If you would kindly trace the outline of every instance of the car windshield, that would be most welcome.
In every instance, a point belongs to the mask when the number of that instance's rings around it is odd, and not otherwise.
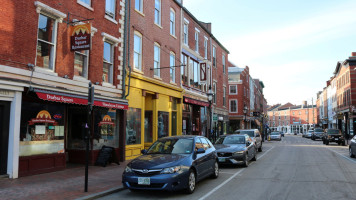
[[[225,137],[221,137],[217,140],[215,144],[245,144],[245,137],[243,136],[227,136]]]
[[[169,138],[167,139],[161,139],[155,142],[149,149],[147,153],[148,154],[189,154],[192,152],[193,148],[193,140],[192,138],[186,139],[188,138]]]
[[[315,132],[323,132],[323,129],[315,129],[314,133]]]
[[[252,130],[253,131],[246,130],[242,130],[241,129],[240,134],[246,134],[251,137],[254,137],[254,131]]]
[[[337,129],[328,129],[327,132],[329,134],[339,134],[339,130]]]
[[[281,133],[277,132],[272,132],[271,135],[279,135]]]

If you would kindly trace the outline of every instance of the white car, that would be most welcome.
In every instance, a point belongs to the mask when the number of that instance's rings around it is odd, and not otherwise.
[[[280,132],[271,132],[270,136],[270,140],[277,140],[281,141],[281,136]]]
[[[305,138],[311,138],[313,131],[314,130],[310,130],[306,133]]]

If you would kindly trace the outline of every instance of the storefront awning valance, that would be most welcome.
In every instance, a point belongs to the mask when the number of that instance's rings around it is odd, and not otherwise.
[[[86,96],[76,95],[58,92],[38,89],[33,89],[33,90],[40,99],[48,101],[52,101],[62,103],[76,104],[83,105],[87,105],[88,103],[88,99]],[[125,102],[115,101],[111,100],[107,100],[96,98],[94,100],[94,106],[104,107],[109,108],[116,109],[120,109],[127,110],[129,105]]]
[[[198,105],[208,107],[209,105],[209,103],[207,102],[202,101],[193,99],[192,98],[184,97],[184,103],[186,103]]]

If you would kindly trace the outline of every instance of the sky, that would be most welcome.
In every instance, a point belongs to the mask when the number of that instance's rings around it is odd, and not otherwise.
[[[351,56],[351,52],[356,52],[356,0],[350,0],[183,0],[183,5],[200,21],[212,23],[212,33],[229,52],[229,61],[242,68],[248,65],[252,79],[258,79],[264,83],[264,95],[269,105],[290,103],[300,105],[306,100],[309,104],[315,103],[318,92],[323,90],[327,82],[333,75],[338,61],[343,61]]]

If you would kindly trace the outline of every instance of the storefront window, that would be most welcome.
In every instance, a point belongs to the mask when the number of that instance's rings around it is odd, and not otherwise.
[[[100,109],[95,112],[94,127],[94,135],[93,148],[96,149],[101,149],[103,145],[116,148],[120,147],[119,146],[119,135],[117,130],[116,127],[118,127],[116,116],[116,110],[112,109]]]
[[[65,107],[63,105],[45,104],[36,103],[23,101],[22,108],[21,118],[20,133],[20,156],[27,156],[44,154],[59,153],[64,153],[64,113]]]
[[[167,112],[158,111],[158,138],[164,137],[168,136],[169,132],[169,113]]]
[[[145,122],[144,126],[145,128],[144,132],[145,130],[145,135],[144,142],[147,143],[153,142],[152,125],[152,111],[145,111]]]
[[[129,108],[128,112],[127,110],[127,115],[126,134],[126,143],[127,145],[136,144],[141,144],[141,109],[135,108]]]
[[[172,133],[171,131],[172,136],[178,135],[177,134],[177,112],[173,111],[172,111]]]
[[[66,143],[67,149],[85,150],[86,146],[85,139],[85,134],[86,136],[88,130],[87,127],[87,121],[88,117],[87,108],[83,106],[69,106],[68,109],[68,126],[67,131],[68,129],[67,144]]]

